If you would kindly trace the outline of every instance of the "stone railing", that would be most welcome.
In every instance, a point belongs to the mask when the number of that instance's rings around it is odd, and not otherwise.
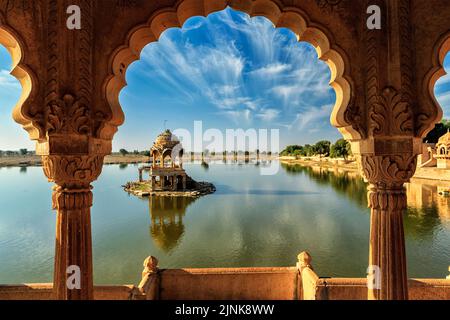
[[[56,297],[53,288],[53,284],[49,283],[41,284],[34,283],[36,284],[9,285],[0,285],[0,300],[54,300]],[[138,294],[138,289],[133,285],[113,285],[109,286],[94,286],[94,300],[130,300]]]
[[[263,268],[220,268],[198,269],[158,269],[158,260],[154,257],[149,257],[145,260],[141,283],[137,287],[133,285],[94,286],[94,299],[99,300],[366,300],[368,296],[367,279],[363,278],[321,278],[315,273],[311,263],[311,256],[306,252],[302,252],[298,257],[297,267]],[[450,300],[450,279],[410,279],[408,283],[409,287],[409,299],[414,300]],[[0,300],[50,300],[56,298],[52,289],[52,284],[25,284],[23,285],[0,285]]]

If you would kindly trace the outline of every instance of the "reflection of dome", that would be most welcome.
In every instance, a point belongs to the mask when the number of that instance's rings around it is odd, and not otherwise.
[[[179,243],[184,233],[184,229],[183,218],[186,212],[187,207],[196,200],[195,198],[181,197],[163,197],[153,196],[149,198],[149,207],[151,218],[150,234],[157,246],[164,251],[168,252],[175,248]]]
[[[184,233],[184,226],[181,220],[177,222],[173,222],[165,223],[161,225],[152,223],[150,229],[151,235],[157,246],[161,249],[166,252],[170,251],[177,246],[179,241]]]

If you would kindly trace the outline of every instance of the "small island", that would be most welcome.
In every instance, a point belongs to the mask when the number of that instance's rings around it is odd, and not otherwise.
[[[213,184],[206,182],[198,182],[188,176],[183,167],[183,149],[180,142],[176,136],[172,134],[170,130],[167,130],[158,136],[150,151],[151,159],[151,166],[143,166],[139,168],[139,180],[135,182],[129,182],[123,186],[125,191],[129,193],[140,197],[144,197],[156,195],[161,196],[172,196],[197,197],[215,192],[216,190]],[[149,172],[149,180],[144,180],[143,175],[144,172]]]

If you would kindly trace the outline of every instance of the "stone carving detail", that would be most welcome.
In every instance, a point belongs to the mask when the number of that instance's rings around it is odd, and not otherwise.
[[[408,102],[410,104],[414,103],[415,99],[413,94],[414,90],[413,88],[415,84],[415,79],[413,75],[414,56],[411,44],[413,43],[412,38],[412,31],[410,19],[410,0],[400,0],[399,3],[398,13],[399,15],[399,27],[400,33],[401,51],[400,49],[401,57],[402,86],[404,97]]]
[[[135,0],[117,0],[117,6],[121,8],[129,8],[137,6],[137,1]]]
[[[333,8],[339,5],[343,0],[315,0],[315,1],[320,8]]]
[[[57,44],[59,30],[58,25],[58,14],[57,1],[53,0],[49,3],[47,17],[49,21],[46,37],[47,39],[47,49],[46,47],[47,55],[47,66],[46,99],[47,104],[57,94],[58,90],[59,71],[58,62],[58,42]]]
[[[53,209],[61,211],[62,210],[79,210],[86,209],[92,207],[93,201],[93,195],[90,188],[85,189],[67,190],[58,186],[53,187],[52,202]]]
[[[104,156],[97,155],[93,156],[82,156],[74,155],[70,156],[54,155],[43,156],[42,159],[44,173],[48,177],[50,181],[54,181],[59,187],[70,189],[90,189],[90,183],[96,180],[100,174],[102,169]]]
[[[404,101],[401,93],[398,93],[393,87],[388,87],[383,90],[382,95],[377,97],[369,112],[370,122],[369,130],[371,135],[377,135],[413,134],[413,115],[408,103]]]
[[[78,90],[80,98],[84,99],[88,105],[92,106],[93,84],[93,78],[92,74],[93,64],[93,58],[92,54],[93,50],[93,2],[90,0],[82,0],[80,3],[80,8],[82,13],[82,28],[78,34],[79,38],[79,71],[78,80],[77,82],[79,90]]]
[[[59,133],[89,134],[91,130],[91,122],[89,108],[80,100],[76,100],[71,94],[66,94],[63,98],[54,100],[49,103],[48,124],[48,134]]]
[[[407,155],[377,156],[371,156],[363,155],[360,160],[361,162],[361,168],[366,179],[370,183],[368,197],[370,207],[374,209],[387,210],[402,210],[406,205],[406,197],[403,185],[413,176],[416,169],[417,161],[415,156]]]
[[[350,125],[360,134],[362,138],[366,138],[366,130],[364,126],[362,114],[360,109],[359,106],[355,105],[354,98],[352,100],[347,107],[347,108],[344,115],[346,123],[352,124]]]
[[[15,9],[15,10],[26,11],[31,11],[31,12],[35,9],[37,0],[1,0],[0,3],[0,11],[7,13],[8,12]]]
[[[416,169],[417,161],[417,157],[407,154],[402,154],[400,155],[385,155],[381,156],[363,155],[359,158],[361,168],[364,175],[368,182],[375,185],[380,188],[389,188],[397,186],[403,186],[404,183],[408,182],[410,178],[414,175]]]

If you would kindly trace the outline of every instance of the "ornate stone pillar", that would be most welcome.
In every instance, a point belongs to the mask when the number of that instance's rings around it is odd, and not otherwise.
[[[369,183],[368,194],[369,207],[371,208],[370,231],[368,298],[372,300],[408,300],[407,272],[403,220],[403,216],[407,201],[404,185],[414,174],[416,167],[416,156],[408,154],[401,155],[390,155],[380,156],[362,155],[361,164],[365,177]]]
[[[93,199],[91,182],[97,179],[101,172],[103,161],[103,156],[54,155],[42,156],[44,172],[48,178],[56,184],[53,189],[53,208],[57,211],[56,226],[56,239],[54,273],[54,287],[56,298],[60,300],[88,300],[93,299],[93,277],[92,254],[91,224],[90,211]]]

